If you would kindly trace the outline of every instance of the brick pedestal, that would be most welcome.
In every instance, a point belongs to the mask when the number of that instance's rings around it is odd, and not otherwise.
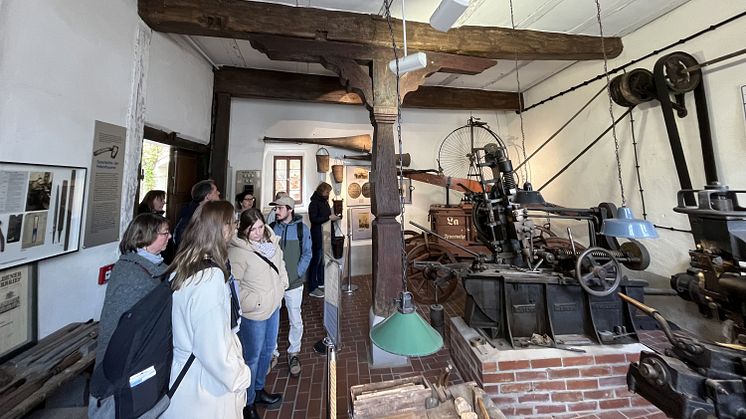
[[[488,344],[481,347],[481,351],[469,344],[470,339],[479,337],[478,332],[466,325],[461,317],[451,317],[450,322],[450,354],[465,381],[474,380],[482,386],[507,417],[580,418],[666,418],[663,413],[641,397],[627,390],[626,375],[629,363],[638,360],[640,351],[648,348],[639,344],[582,346],[586,353],[580,353],[550,348],[498,350]]]

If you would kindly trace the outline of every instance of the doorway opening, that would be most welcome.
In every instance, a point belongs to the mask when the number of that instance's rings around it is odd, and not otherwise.
[[[170,161],[170,146],[150,140],[144,139],[143,144],[141,157],[140,182],[139,187],[138,202],[142,201],[149,190],[157,190],[168,191],[168,173]],[[163,210],[168,210],[168,200]]]

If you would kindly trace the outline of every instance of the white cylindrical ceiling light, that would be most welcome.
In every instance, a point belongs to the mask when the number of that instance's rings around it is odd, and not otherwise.
[[[406,56],[399,59],[399,73],[402,74],[413,71],[425,68],[427,65],[427,58],[425,53],[421,52],[417,52],[417,53]],[[396,60],[391,60],[388,65],[390,71],[396,74],[397,70],[396,65]]]
[[[430,19],[430,25],[435,29],[442,32],[447,32],[451,27],[459,18],[462,15],[469,5],[469,0],[442,0],[440,4],[433,14]]]

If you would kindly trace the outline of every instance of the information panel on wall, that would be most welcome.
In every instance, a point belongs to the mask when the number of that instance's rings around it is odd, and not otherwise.
[[[102,122],[97,120],[95,124],[91,168],[91,172],[84,241],[84,247],[91,247],[119,240],[121,197],[125,150],[126,128]]]
[[[0,270],[62,254],[77,251],[79,247],[79,243],[86,176],[86,168],[0,162]]]

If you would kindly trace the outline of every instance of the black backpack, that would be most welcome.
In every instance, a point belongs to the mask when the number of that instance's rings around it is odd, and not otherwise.
[[[125,419],[143,417],[157,417],[167,408],[173,395],[195,358],[194,354],[191,355],[171,388],[168,387],[170,377],[173,348],[171,315],[172,311],[172,291],[168,280],[165,280],[121,316],[118,324],[112,335],[102,362],[103,373],[110,385],[115,402],[117,419]]]

